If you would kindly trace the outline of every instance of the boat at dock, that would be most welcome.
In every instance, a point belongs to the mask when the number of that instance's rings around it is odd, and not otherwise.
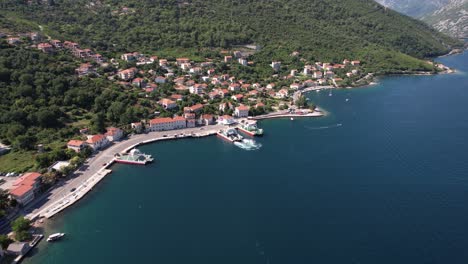
[[[145,154],[141,152],[137,149],[133,149],[128,153],[124,154],[120,154],[120,153],[115,154],[115,162],[120,163],[126,164],[145,165],[150,162],[154,160],[151,155]]]
[[[218,136],[230,142],[235,142],[242,141],[243,137],[239,134],[237,132],[234,128],[230,128],[226,130],[221,130],[218,132],[217,133]]]
[[[65,234],[66,233],[55,233],[51,235],[47,238],[48,243],[49,242],[53,242],[58,240],[62,238]]]
[[[262,136],[263,134],[263,129],[257,127],[257,122],[255,121],[247,121],[237,128],[242,132],[251,136]]]

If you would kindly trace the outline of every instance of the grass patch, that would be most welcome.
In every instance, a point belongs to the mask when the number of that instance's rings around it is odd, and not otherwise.
[[[0,156],[0,172],[24,172],[35,168],[35,151],[12,151],[4,155]]]

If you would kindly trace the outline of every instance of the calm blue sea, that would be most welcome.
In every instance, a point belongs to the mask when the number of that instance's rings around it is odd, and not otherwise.
[[[468,53],[439,59],[461,71],[452,75],[392,77],[381,79],[379,85],[349,90],[324,91],[310,94],[310,100],[329,112],[329,116],[320,119],[272,120],[260,122],[266,133],[264,137],[254,139],[263,145],[259,150],[248,151],[222,141],[216,137],[158,143],[141,147],[142,151],[154,155],[158,162],[144,167],[118,165],[113,167],[114,172],[80,203],[55,218],[48,228],[48,233],[60,231],[68,234],[63,241],[51,245],[43,241],[33,257],[23,263],[59,264],[92,263],[235,264],[269,264],[352,263],[367,264],[468,263]]]

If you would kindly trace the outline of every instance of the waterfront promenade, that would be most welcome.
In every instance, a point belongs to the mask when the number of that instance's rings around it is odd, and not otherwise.
[[[187,137],[200,137],[212,135],[221,129],[226,128],[223,124],[202,127],[181,129],[168,131],[152,132],[134,135],[123,141],[115,143],[109,147],[97,153],[89,159],[77,170],[72,178],[63,182],[42,196],[29,207],[25,211],[27,217],[31,219],[35,219],[39,217],[51,217],[72,204],[81,198],[88,192],[105,176],[111,172],[105,168],[112,164],[115,153],[120,153],[128,151],[136,146],[157,141],[164,140],[177,139]]]
[[[216,134],[219,130],[227,128],[220,124],[201,127],[180,129],[167,131],[151,132],[144,134],[136,134],[122,141],[118,142],[99,152],[90,158],[74,173],[73,177],[60,183],[49,191],[44,194],[24,210],[26,217],[33,220],[44,217],[49,218],[75,203],[87,194],[97,184],[109,174],[112,172],[109,168],[114,162],[114,155],[117,153],[125,153],[138,146],[141,145],[163,140],[204,137]],[[251,118],[254,120],[258,120],[274,118],[299,117],[318,117],[323,116],[323,112],[315,111],[311,113],[302,114],[291,113],[285,110]],[[243,118],[238,120],[240,122],[247,119]]]

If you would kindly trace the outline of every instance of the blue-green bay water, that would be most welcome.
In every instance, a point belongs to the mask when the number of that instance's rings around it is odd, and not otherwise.
[[[263,138],[255,138],[263,145],[259,150],[247,151],[214,137],[201,139],[172,141],[143,146],[141,150],[156,156],[157,162],[145,167],[118,165],[112,168],[114,172],[80,203],[54,218],[47,231],[68,233],[63,241],[52,244],[42,243],[33,257],[27,259],[24,263],[89,263],[155,263],[174,264],[197,263],[209,264],[306,263],[452,263],[468,263],[468,74],[468,53],[439,59],[445,63],[460,69],[459,73],[450,75],[389,77],[382,79],[378,85],[350,90],[323,91],[309,94],[310,99],[329,112],[329,116],[317,119],[275,120],[262,121],[260,125],[267,132]]]

